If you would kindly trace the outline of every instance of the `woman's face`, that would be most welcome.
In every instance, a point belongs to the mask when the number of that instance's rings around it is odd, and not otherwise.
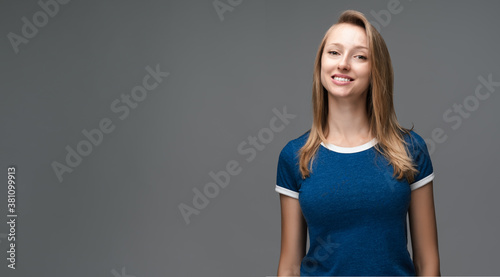
[[[370,67],[370,58],[368,55],[367,40],[365,30],[361,27],[350,24],[343,23],[335,26],[328,36],[326,42],[322,55],[321,62],[321,81],[326,90],[335,97],[357,98],[367,91],[370,81],[371,70]]]

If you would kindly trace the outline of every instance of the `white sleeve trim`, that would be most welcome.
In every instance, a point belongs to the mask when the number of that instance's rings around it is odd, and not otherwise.
[[[434,172],[424,178],[418,181],[411,184],[410,187],[412,191],[421,187],[427,184],[434,179]]]
[[[291,197],[297,199],[299,198],[299,193],[282,187],[277,185],[275,187],[275,191],[277,192]]]

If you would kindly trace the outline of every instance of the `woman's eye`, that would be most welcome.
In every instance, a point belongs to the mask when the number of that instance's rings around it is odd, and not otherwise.
[[[339,53],[336,51],[330,51],[327,53],[330,53],[336,55]]]
[[[365,56],[359,55],[355,57],[358,57],[359,59],[366,60],[367,58]]]

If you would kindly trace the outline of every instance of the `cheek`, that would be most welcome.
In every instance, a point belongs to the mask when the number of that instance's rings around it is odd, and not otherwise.
[[[334,66],[334,64],[331,59],[327,59],[323,58],[322,61],[322,69],[327,72],[331,71]]]
[[[325,87],[326,83],[326,76],[325,78],[326,72],[324,71],[324,67],[323,66],[321,71],[320,78],[321,82]]]
[[[322,63],[321,70],[321,78],[325,80],[329,79],[332,73],[333,75],[334,68],[332,65],[332,63],[327,61],[328,62]]]
[[[364,67],[366,68],[362,68],[360,71],[362,75],[363,76],[365,77],[363,78],[370,79],[371,73],[369,66],[368,68]]]

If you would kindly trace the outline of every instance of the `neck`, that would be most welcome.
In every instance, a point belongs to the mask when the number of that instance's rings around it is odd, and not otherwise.
[[[328,98],[329,110],[328,118],[329,132],[327,139],[330,142],[340,144],[354,144],[356,145],[372,139],[370,131],[368,115],[366,109],[366,92],[357,98],[347,97],[333,97],[330,93]]]

